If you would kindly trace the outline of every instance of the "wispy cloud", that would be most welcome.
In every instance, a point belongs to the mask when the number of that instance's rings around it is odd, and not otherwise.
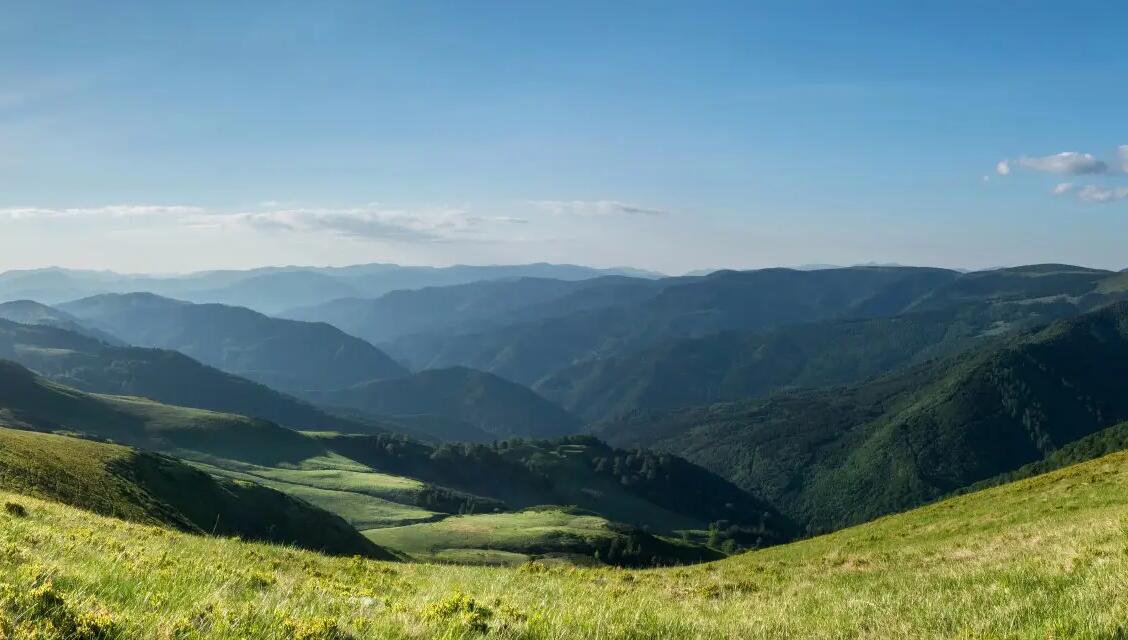
[[[0,219],[11,220],[30,220],[60,218],[124,218],[154,216],[164,216],[172,218],[202,214],[206,211],[201,207],[178,205],[124,204],[92,207],[58,208],[22,207],[0,208]]]
[[[1128,199],[1128,187],[1104,187],[1093,185],[1088,185],[1080,188],[1077,192],[1077,199],[1083,202],[1096,203],[1106,203]]]
[[[650,216],[667,214],[669,212],[663,210],[615,200],[573,200],[569,201],[553,200],[539,200],[529,202],[535,206],[549,212],[560,215],[599,216],[622,215],[643,215]]]
[[[1109,168],[1108,164],[1091,154],[1071,151],[1049,155],[1033,157],[1025,156],[1018,158],[1017,164],[1026,169],[1041,172],[1070,175],[1088,175],[1105,173]]]
[[[194,215],[182,221],[189,226],[238,228],[270,232],[325,232],[358,239],[375,240],[379,239],[415,242],[433,242],[471,236],[490,224],[524,224],[526,220],[514,217],[473,215],[465,210],[452,208],[412,211],[383,207],[375,202],[362,206],[338,208],[316,207],[297,207],[259,211]]]
[[[25,207],[0,208],[0,221],[19,222],[62,219],[100,221],[143,218],[189,229],[233,229],[281,233],[329,233],[345,237],[373,240],[379,239],[409,242],[430,242],[457,239],[471,239],[479,237],[492,226],[526,224],[526,219],[508,216],[475,215],[460,208],[431,208],[412,210],[385,207],[377,203],[348,207],[307,207],[293,206],[270,208],[265,201],[256,209],[244,211],[215,210],[197,206],[180,205],[127,204],[65,208]]]
[[[1051,192],[1054,195],[1062,195],[1067,193],[1071,191],[1074,187],[1073,183],[1060,183],[1055,185]]]

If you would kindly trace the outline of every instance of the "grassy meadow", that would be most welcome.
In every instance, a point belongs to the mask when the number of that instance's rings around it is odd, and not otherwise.
[[[10,492],[0,499],[0,621],[3,637],[76,638],[340,639],[349,638],[831,638],[1124,638],[1128,621],[1128,454],[1118,453],[1038,477],[960,497],[828,535],[693,567],[639,570],[536,564],[502,568],[389,562],[329,557],[294,549],[193,535],[104,517]]]

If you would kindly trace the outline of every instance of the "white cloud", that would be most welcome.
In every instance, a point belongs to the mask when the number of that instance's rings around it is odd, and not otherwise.
[[[663,215],[669,212],[625,202],[610,200],[596,200],[592,201],[578,200],[567,201],[553,200],[530,201],[534,206],[558,215],[600,216],[619,215]]]
[[[1091,185],[1087,185],[1077,190],[1077,197],[1081,202],[1098,203],[1105,203],[1128,199],[1128,187],[1118,187],[1114,188]]]
[[[343,208],[305,207],[246,212],[195,215],[184,219],[182,223],[195,227],[229,227],[275,232],[326,232],[359,239],[379,239],[418,242],[438,241],[470,236],[489,224],[522,224],[528,222],[524,219],[501,216],[475,216],[462,209],[441,209],[416,212],[385,208],[374,202],[364,206]]]
[[[191,206],[171,205],[128,204],[130,205],[112,205],[96,207],[56,208],[22,207],[0,208],[0,219],[13,220],[27,220],[65,218],[124,218],[154,216],[165,216],[174,218],[205,213],[203,208]]]
[[[1051,193],[1054,195],[1062,195],[1067,193],[1071,191],[1074,187],[1073,183],[1059,183],[1052,189]]]
[[[1118,160],[1121,172],[1128,173],[1128,145],[1120,145],[1118,148]]]
[[[1008,160],[1002,160],[997,163],[996,168],[996,174],[1004,176],[1009,175],[1011,171],[1011,168]]]
[[[1076,152],[1062,152],[1055,154],[1037,157],[1022,156],[1017,160],[1018,164],[1024,168],[1035,171],[1059,174],[1074,175],[1081,175],[1105,173],[1108,169],[1108,165],[1091,154]]]

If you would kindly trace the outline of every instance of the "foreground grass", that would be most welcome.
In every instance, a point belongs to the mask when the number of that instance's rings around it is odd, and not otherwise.
[[[331,558],[291,549],[190,535],[110,519],[27,497],[2,493],[0,501],[22,505],[0,513],[0,624],[6,637],[83,638],[465,638],[486,635],[504,638],[1123,638],[1128,611],[1128,454],[1116,454],[1037,478],[962,497],[822,537],[695,567],[639,571],[531,565],[515,569],[391,563]]]

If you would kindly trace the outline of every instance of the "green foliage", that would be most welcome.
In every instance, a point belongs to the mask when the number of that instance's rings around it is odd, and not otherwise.
[[[1128,303],[1122,303],[1008,341],[991,349],[933,361],[866,383],[841,388],[785,394],[760,401],[715,405],[668,412],[634,414],[600,426],[597,433],[615,443],[651,446],[682,455],[755,493],[814,531],[830,530],[923,503],[967,486],[1044,459],[1062,447],[1128,418]]]
[[[730,331],[703,337],[666,342],[657,346],[617,356],[583,361],[537,382],[535,390],[596,422],[637,411],[668,409],[762,397],[784,390],[825,387],[862,381],[900,368],[974,348],[983,348],[1002,326],[1011,331],[1037,326],[1078,312],[1074,306],[1043,303],[1001,305],[975,302],[938,311],[899,315],[891,318],[853,319],[791,325],[764,331]]]
[[[27,517],[28,513],[26,507],[17,502],[8,501],[4,505],[5,512],[11,516],[20,518]]]
[[[454,592],[446,597],[423,608],[419,616],[424,620],[442,625],[453,625],[474,633],[486,633],[489,628],[489,621],[493,614],[489,608],[482,605],[473,598],[461,592]]]

